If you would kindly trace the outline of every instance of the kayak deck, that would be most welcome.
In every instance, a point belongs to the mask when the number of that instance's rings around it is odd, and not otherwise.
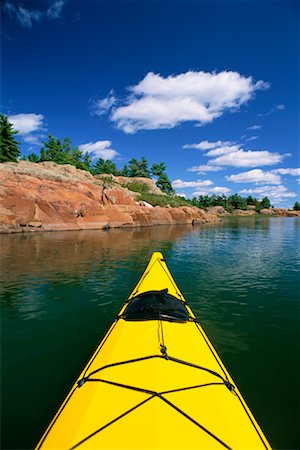
[[[143,276],[94,354],[46,431],[37,448],[76,449],[119,449],[132,448],[189,449],[267,449],[271,448],[237,388],[179,290],[169,271],[161,254],[154,253]],[[140,296],[139,305],[144,304],[149,291],[152,296],[164,297],[170,295],[179,300],[181,307],[187,311],[188,319],[183,321],[181,317],[182,312],[175,311],[173,318],[164,319],[165,311],[154,311],[149,306],[152,301],[142,308],[145,318],[138,320],[134,319],[135,310],[130,312],[129,305],[133,305],[133,300]],[[158,318],[146,318],[152,314]]]

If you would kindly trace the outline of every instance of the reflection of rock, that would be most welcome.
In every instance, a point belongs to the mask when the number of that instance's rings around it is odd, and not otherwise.
[[[89,173],[69,165],[60,165],[50,162],[36,164],[25,161],[17,163],[0,163],[0,232],[11,232],[45,230],[105,229],[109,228],[143,226],[166,224],[192,224],[218,221],[216,216],[193,207],[168,208],[141,206],[136,202],[137,194],[113,183],[94,177]],[[148,180],[149,184],[154,184],[152,180]]]
[[[20,279],[27,273],[34,278],[42,279],[50,277],[57,273],[81,276],[83,268],[90,264],[96,267],[108,259],[120,261],[127,260],[130,254],[138,252],[147,253],[147,257],[156,248],[163,250],[193,231],[192,225],[180,226],[139,227],[133,228],[105,230],[79,230],[66,233],[61,232],[53,233],[31,233],[15,235],[4,235],[0,240],[0,252],[3,263],[1,276],[6,283],[12,280]],[[10,271],[13,263],[14,270]]]

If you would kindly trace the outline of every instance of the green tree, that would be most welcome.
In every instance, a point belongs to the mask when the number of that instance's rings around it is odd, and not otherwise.
[[[36,163],[38,163],[40,159],[39,156],[34,153],[32,153],[27,156],[28,161]]]
[[[7,116],[0,114],[0,162],[17,162],[17,161],[21,154],[19,147],[20,144],[14,139],[14,135],[18,133],[18,131],[14,130],[13,126],[9,121]]]
[[[109,174],[118,175],[118,170],[115,163],[110,160],[105,160],[101,158],[97,160],[97,161],[94,168],[94,174]]]
[[[293,207],[293,210],[298,211],[300,210],[300,204],[297,200],[297,203],[296,201]]]
[[[153,176],[157,176],[158,177],[163,173],[165,173],[167,167],[166,167],[165,163],[161,162],[159,163],[154,163],[151,168],[151,172]]]
[[[140,161],[134,158],[132,158],[129,162],[129,176],[132,177],[144,177],[149,178],[150,176],[150,172],[148,166],[148,162],[143,156]]]
[[[247,205],[247,203],[246,199],[236,194],[229,196],[228,199],[227,206],[231,206],[230,205],[235,209],[246,209]]]
[[[267,209],[271,208],[271,203],[268,197],[264,197],[261,201],[260,203],[260,207],[261,209],[263,208],[267,208]]]
[[[48,135],[48,141],[43,142],[44,146],[41,151],[40,161],[52,161],[58,164],[70,164],[80,169],[89,170],[91,165],[91,158],[87,152],[83,155],[82,151],[77,147],[72,148],[72,143],[70,139],[65,137],[62,141],[56,138],[51,135]]]
[[[246,199],[247,205],[256,206],[257,202],[257,200],[251,196],[248,196]]]
[[[127,165],[125,164],[121,172],[121,175],[125,177],[128,177],[129,175],[129,169]]]
[[[175,192],[169,179],[167,175],[167,174],[162,173],[158,178],[156,182],[157,187],[161,189],[161,191],[162,191],[167,194],[170,195],[174,194]]]
[[[86,170],[90,171],[91,169],[92,159],[89,153],[86,151],[83,156],[83,163],[85,170]]]
[[[175,192],[169,179],[166,173],[166,167],[165,163],[161,162],[160,163],[156,163],[152,165],[151,170],[152,175],[156,177],[157,177],[156,183],[157,187],[167,194],[170,195],[174,194]]]
[[[63,147],[61,141],[58,139],[49,134],[48,137],[48,141],[43,141],[44,147],[41,148],[41,153],[40,160],[43,161],[51,161],[55,162],[59,164],[67,164],[67,156],[66,152],[63,152]]]

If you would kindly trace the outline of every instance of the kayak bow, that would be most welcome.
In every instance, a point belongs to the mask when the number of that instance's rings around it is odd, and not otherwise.
[[[152,257],[142,277],[126,302],[39,442],[36,449],[206,449],[272,449],[236,386],[175,282],[161,253],[155,252]]]

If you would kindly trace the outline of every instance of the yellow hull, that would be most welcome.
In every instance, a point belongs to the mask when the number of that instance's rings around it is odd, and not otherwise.
[[[141,279],[75,384],[38,444],[37,449],[223,449],[272,449],[233,381],[174,281],[161,254],[157,252],[152,257]],[[171,295],[180,301],[168,297],[171,302],[178,303],[183,312],[174,312],[174,317],[170,317],[168,311],[153,312],[159,317],[137,320],[140,314],[152,315],[152,296],[159,299]],[[164,290],[168,292],[149,294],[144,293]],[[180,315],[188,314],[188,320]]]

